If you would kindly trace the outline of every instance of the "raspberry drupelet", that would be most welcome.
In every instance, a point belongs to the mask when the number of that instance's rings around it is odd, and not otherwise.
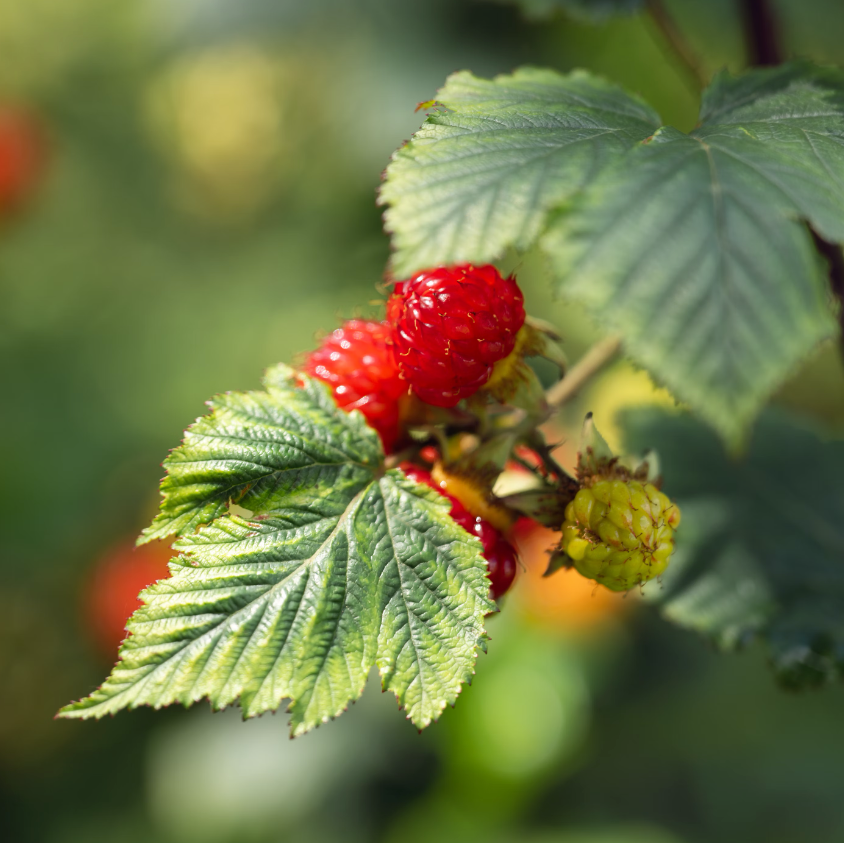
[[[401,371],[415,393],[426,403],[450,408],[474,393],[489,380],[495,363],[509,355],[514,349],[517,333],[526,320],[522,294],[513,276],[504,278],[494,266],[465,264],[423,271],[408,281],[397,283],[387,305],[387,319],[394,328],[394,343]]]
[[[392,347],[390,326],[383,322],[354,319],[348,321],[325,338],[319,348],[308,355],[303,368],[306,373],[328,384],[339,407],[347,411],[360,410],[370,425],[379,433],[386,452],[390,452],[399,434],[400,420],[399,400],[408,392],[408,386],[401,376]]]
[[[483,549],[483,555],[487,562],[488,576],[490,583],[490,595],[495,601],[508,591],[516,577],[517,563],[516,552],[512,546],[490,522],[469,512],[459,499],[443,490],[429,472],[420,467],[410,463],[403,463],[399,466],[408,478],[431,487],[445,497],[451,502],[451,518],[465,530],[480,539]]]

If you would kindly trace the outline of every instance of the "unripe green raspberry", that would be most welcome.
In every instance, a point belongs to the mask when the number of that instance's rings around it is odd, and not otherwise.
[[[614,591],[625,591],[664,573],[674,547],[673,534],[680,521],[680,509],[652,484],[629,480],[598,479],[594,484],[580,489],[565,511],[562,546],[578,572]]]

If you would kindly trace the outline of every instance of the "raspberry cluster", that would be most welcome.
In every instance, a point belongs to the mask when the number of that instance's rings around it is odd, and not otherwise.
[[[348,411],[359,410],[380,435],[386,454],[392,452],[407,436],[402,423],[412,401],[449,409],[482,388],[492,376],[495,365],[515,352],[517,334],[525,322],[524,300],[514,277],[503,277],[494,266],[465,265],[422,271],[409,280],[396,284],[387,304],[385,321],[351,319],[325,338],[319,348],[306,356],[302,371],[328,384],[339,407]],[[455,482],[449,491],[422,467],[406,463],[401,465],[408,476],[437,490],[451,501],[451,515],[455,522],[480,540],[488,567],[491,595],[495,600],[508,590],[516,575],[517,559],[513,547],[484,515],[489,513],[479,504],[484,497],[469,485]]]
[[[492,524],[481,516],[471,513],[459,499],[445,490],[427,470],[410,463],[404,463],[399,466],[409,479],[427,485],[451,501],[451,517],[459,525],[479,539],[483,547],[483,555],[488,564],[488,575],[490,582],[490,592],[492,599],[497,599],[507,592],[515,579],[517,567],[517,559],[515,549]]]
[[[624,591],[659,576],[665,569],[674,547],[674,530],[680,523],[680,509],[663,493],[650,483],[618,479],[598,479],[593,485],[581,488],[566,509],[563,527],[562,547],[582,575],[595,580],[613,591]]]
[[[339,406],[348,410],[359,409],[381,436],[386,451],[390,451],[399,437],[400,400],[411,392],[425,404],[451,408],[483,387],[492,375],[495,364],[514,352],[517,334],[525,322],[524,300],[514,277],[504,278],[494,266],[465,265],[422,271],[408,281],[397,283],[386,307],[386,322],[351,320],[327,337],[320,348],[306,358],[304,371],[330,384]]]
[[[544,487],[526,492],[523,500],[508,499],[509,510],[491,494],[492,483],[508,459],[491,448],[472,466],[463,465],[457,434],[447,435],[448,426],[463,424],[475,405],[454,413],[447,410],[480,390],[499,404],[511,404],[532,413],[545,400],[540,386],[522,358],[539,353],[562,366],[535,323],[526,324],[523,297],[514,277],[503,277],[494,266],[464,265],[427,270],[396,284],[387,304],[384,321],[352,319],[333,332],[304,360],[304,372],[330,385],[338,406],[348,411],[359,410],[381,438],[386,454],[407,449],[407,457],[433,464],[433,474],[413,462],[399,465],[408,477],[431,487],[450,500],[452,520],[481,541],[493,599],[504,595],[516,578],[517,555],[504,534],[510,532],[513,508],[542,523],[562,529],[561,550],[579,572],[615,591],[627,590],[663,573],[674,547],[673,536],[680,519],[679,508],[642,476],[619,470],[614,458],[566,480],[552,461],[536,467]],[[497,437],[481,435],[478,454]],[[425,452],[436,447],[442,451],[426,457]],[[445,427],[432,439],[430,430]],[[492,459],[493,477],[486,473]],[[520,394],[521,380],[529,385]],[[530,390],[539,389],[539,400]]]

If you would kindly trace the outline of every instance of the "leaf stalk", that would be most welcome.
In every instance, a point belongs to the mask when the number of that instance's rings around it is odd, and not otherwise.
[[[593,376],[616,357],[621,347],[621,339],[617,336],[610,336],[598,342],[570,369],[562,380],[547,390],[546,397],[549,405],[554,408],[559,408],[572,398]]]
[[[708,75],[697,52],[690,45],[664,4],[662,0],[648,0],[647,9],[652,20],[660,32],[666,44],[669,45],[674,55],[681,63],[694,83],[696,94],[706,87],[709,81]]]

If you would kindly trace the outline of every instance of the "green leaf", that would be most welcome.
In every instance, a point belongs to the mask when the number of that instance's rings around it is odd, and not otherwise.
[[[435,101],[444,108],[429,115],[421,129],[392,157],[379,198],[386,205],[385,226],[393,235],[393,270],[400,277],[429,266],[467,261],[490,261],[512,245],[525,249],[534,242],[545,224],[547,212],[590,182],[605,166],[656,129],[659,118],[646,104],[615,86],[580,70],[564,76],[549,70],[523,68],[510,75],[484,81],[465,71],[451,75]]]
[[[844,498],[841,479],[844,474],[844,442],[826,442],[774,412],[762,416],[747,454],[739,461],[730,459],[709,429],[687,418],[650,411],[627,413],[628,447],[637,450],[652,446],[659,449],[667,493],[680,505],[683,519],[677,533],[677,550],[662,583],[645,588],[646,595],[660,604],[669,619],[709,635],[723,646],[734,647],[757,635],[767,640],[776,670],[785,682],[796,685],[823,682],[841,675],[844,664]]]
[[[792,206],[827,240],[844,241],[844,205],[841,198],[844,191],[844,74],[839,70],[817,67],[805,62],[794,62],[772,69],[754,70],[736,78],[725,72],[718,75],[702,97],[701,126],[691,134],[733,155],[747,170],[755,170],[785,195]],[[764,152],[759,149],[753,140],[763,142]]]
[[[738,80],[722,74],[704,96],[703,123],[689,135],[665,127],[604,172],[557,218],[543,242],[559,282],[560,293],[586,304],[607,328],[622,335],[626,352],[715,427],[733,447],[740,445],[755,415],[768,396],[820,341],[835,333],[825,273],[803,218],[830,240],[844,240],[844,104],[841,73],[797,65],[754,72]]]
[[[284,699],[290,699],[291,733],[297,735],[341,713],[362,692],[369,670],[377,664],[385,690],[391,690],[419,729],[435,720],[472,674],[478,647],[484,647],[483,615],[492,611],[480,542],[453,523],[446,499],[396,470],[384,472],[379,440],[360,414],[338,411],[325,385],[303,377],[301,389],[292,370],[280,366],[268,374],[265,392],[224,394],[211,402],[212,412],[188,429],[184,443],[169,456],[164,500],[154,535],[181,534],[170,576],[142,592],[143,606],[131,618],[118,663],[101,689],[62,710],[61,717],[96,718],[139,705],[190,704],[206,696],[217,709],[239,701],[246,718],[277,708]],[[255,512],[248,520],[226,512],[228,499]]]
[[[615,15],[627,15],[637,13],[643,7],[643,0],[495,0],[499,2],[518,5],[528,19],[540,20],[547,19],[559,11],[563,11],[575,18],[591,22],[601,22]]]
[[[333,400],[318,381],[303,379],[303,389],[294,388],[294,374],[281,365],[266,374],[266,391],[224,394],[207,402],[213,413],[198,419],[186,432],[184,443],[169,454],[163,465],[168,472],[161,485],[163,499],[160,512],[139,541],[143,542],[175,535],[187,535],[227,512],[229,501],[259,513],[269,512],[275,497],[284,496],[286,504],[307,508],[319,504],[326,491],[343,490],[352,496],[372,479],[373,472],[379,468],[384,458],[377,435],[360,415],[339,412]]]

